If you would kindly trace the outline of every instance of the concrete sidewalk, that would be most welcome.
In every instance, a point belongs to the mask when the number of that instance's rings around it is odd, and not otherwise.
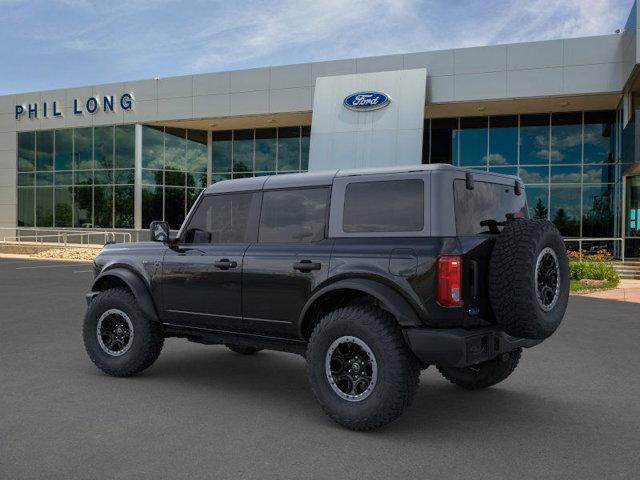
[[[588,296],[586,297],[611,300],[624,301],[636,303],[640,303],[640,280],[629,280],[623,279],[617,288],[609,290],[592,292],[593,293],[582,293],[578,295]]]

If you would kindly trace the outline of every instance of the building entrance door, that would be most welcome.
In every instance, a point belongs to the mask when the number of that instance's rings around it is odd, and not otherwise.
[[[624,176],[625,192],[625,257],[640,258],[640,175]]]

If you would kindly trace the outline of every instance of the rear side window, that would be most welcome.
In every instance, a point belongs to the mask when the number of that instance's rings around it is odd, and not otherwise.
[[[512,186],[475,181],[473,190],[467,189],[465,180],[460,179],[454,181],[456,227],[458,235],[471,235],[487,233],[494,233],[502,228],[498,223],[505,222],[507,213],[520,213],[527,219],[526,195],[523,190],[522,195],[516,195]]]
[[[185,231],[184,242],[200,244],[205,243],[247,243],[255,241],[257,234],[257,221],[259,209],[259,194],[253,193],[237,193],[205,196],[196,209]]]
[[[421,232],[424,227],[424,210],[425,206],[424,193],[424,182],[420,179],[408,179],[404,180],[397,180],[366,182],[356,182],[346,185],[343,219],[343,232],[348,233],[375,232]]]
[[[320,240],[324,238],[329,197],[329,188],[310,188],[306,189],[282,190],[264,192],[259,231],[259,242],[269,243],[304,242],[311,242]]]

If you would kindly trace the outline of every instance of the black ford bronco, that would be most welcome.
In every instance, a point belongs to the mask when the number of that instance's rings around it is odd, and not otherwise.
[[[302,354],[306,359],[313,394],[327,414],[340,425],[357,430],[371,430],[394,420],[408,407],[417,389],[420,370],[433,364],[447,380],[466,389],[486,388],[504,380],[516,369],[523,348],[535,346],[558,329],[568,303],[568,263],[564,243],[553,223],[528,219],[525,189],[517,177],[471,171],[444,165],[368,170],[337,171],[250,178],[215,183],[200,195],[174,239],[166,222],[151,223],[151,242],[107,245],[95,259],[96,278],[87,297],[88,307],[84,321],[84,343],[91,360],[108,375],[127,376],[143,371],[159,357],[165,337],[179,337],[203,344],[223,344],[236,353],[250,355],[266,348]]]

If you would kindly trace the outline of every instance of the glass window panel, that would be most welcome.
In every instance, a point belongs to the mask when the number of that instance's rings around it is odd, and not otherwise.
[[[184,171],[186,167],[186,129],[166,128],[165,133],[165,169],[168,170]]]
[[[519,170],[519,175],[525,184],[531,184],[548,183],[549,179],[549,167],[545,166],[544,167],[528,166],[520,166],[518,172]]]
[[[584,117],[584,164],[601,163],[615,163],[615,127],[615,112],[585,112]]]
[[[448,119],[432,119],[431,124],[431,163],[443,163],[452,164],[455,157],[457,157],[457,135],[453,135],[458,128],[458,118],[450,118]]]
[[[75,227],[82,227],[80,228],[92,227],[92,215],[93,193],[93,187],[81,186],[80,187],[76,186],[74,189],[74,219]]]
[[[220,181],[229,180],[232,178],[231,174],[227,174],[225,175],[213,175],[212,178],[212,183],[215,183]]]
[[[47,172],[36,172],[36,186],[49,186],[53,185],[53,173]]]
[[[113,168],[114,128],[110,126],[108,127],[98,127],[94,128],[94,154],[95,168],[102,169],[109,169]]]
[[[74,168],[78,170],[91,169],[94,167],[93,160],[93,128],[78,128],[74,130],[73,140],[74,142]]]
[[[34,173],[18,173],[17,178],[18,186],[33,186],[35,183],[35,178]]]
[[[517,166],[509,167],[503,167],[489,166],[489,171],[491,172],[509,175],[517,176],[518,174],[518,168]]]
[[[53,227],[53,187],[36,187],[36,227]]]
[[[311,126],[302,126],[301,129],[301,171],[308,171],[309,165],[309,154],[310,144]]]
[[[17,210],[17,225],[20,226],[30,227],[34,226],[34,216],[35,194],[35,188],[17,188],[17,199],[18,203]]]
[[[592,185],[583,187],[583,200],[582,237],[614,237],[614,214],[613,210],[614,200],[614,190],[613,185]]]
[[[424,226],[424,181],[417,179],[401,180],[366,182],[354,182],[347,185],[345,193],[343,224],[343,232],[417,232],[422,230]]]
[[[96,186],[94,189],[94,228],[113,228],[113,186]]]
[[[57,171],[56,170],[54,180],[55,178],[55,185],[60,185],[64,186],[69,185],[73,185],[73,173],[72,171],[68,171],[64,172]]]
[[[207,133],[208,132],[200,130],[187,130],[187,145],[186,168],[188,172],[207,172],[208,160]]]
[[[202,189],[196,188],[188,188],[187,191],[187,211],[189,211],[195,202],[202,191]]]
[[[578,165],[579,166],[551,166],[551,183],[580,183],[582,176],[582,167]]]
[[[75,179],[74,181],[75,185],[93,185],[93,170],[77,170],[79,171],[74,171],[74,175]]]
[[[207,186],[207,172],[197,172],[195,173],[187,173],[186,182],[187,187],[201,187],[203,188]]]
[[[249,178],[253,176],[253,172],[248,172],[244,173],[233,173],[232,176],[233,179],[245,178]]]
[[[135,177],[135,173],[134,169],[123,169],[119,170],[114,170],[114,184],[133,184]]]
[[[611,183],[615,182],[616,174],[615,175],[616,165],[614,164],[603,164],[599,165],[584,165],[583,170],[584,170],[583,181],[585,183]]]
[[[114,186],[114,228],[134,228],[134,187],[131,185],[127,186]]]
[[[159,169],[164,169],[164,138],[163,127],[156,127],[142,126],[142,168]]]
[[[142,228],[149,228],[151,222],[155,220],[163,220],[163,187],[159,186],[144,186],[142,189]]]
[[[470,118],[460,118],[460,128],[457,132],[459,144],[459,154],[458,165],[463,166],[482,165],[486,165],[487,161],[488,135],[488,117],[470,117]]]
[[[17,168],[19,172],[30,172],[35,170],[35,132],[20,132],[18,135],[18,163]]]
[[[546,186],[527,186],[525,190],[527,197],[529,213],[530,218],[535,219],[549,219],[549,188]]]
[[[56,187],[54,192],[55,208],[55,227],[72,227],[73,225],[72,221],[73,203],[73,191],[72,187]]]
[[[259,242],[311,242],[321,240],[324,236],[329,189],[325,188],[301,189],[277,191],[268,191],[263,194],[263,203],[260,221]]]
[[[551,147],[550,158],[552,163],[577,164],[581,163],[582,157],[582,113],[565,113],[552,115]]]
[[[174,186],[180,186],[185,187],[185,172],[172,171],[168,170],[165,173],[165,185]]]
[[[498,116],[490,117],[489,142],[489,154],[488,161],[489,165],[517,165],[518,133],[518,118],[515,114],[511,116]]]
[[[555,224],[563,236],[570,237],[580,237],[580,225],[581,191],[580,186],[551,186],[550,214],[550,218]]]
[[[142,169],[142,183],[150,185],[164,185],[164,172],[161,170],[152,170]]]
[[[233,151],[233,173],[253,173],[254,136],[254,130],[234,130]]]
[[[277,167],[278,171],[298,171],[300,168],[300,127],[284,127],[278,129],[278,154]]]
[[[53,169],[54,139],[54,130],[49,130],[47,131],[42,131],[36,132],[36,170],[41,171],[49,171]]]
[[[213,173],[223,173],[231,171],[232,161],[232,131],[224,131],[222,132],[212,132],[212,151]]]
[[[255,171],[274,171],[276,167],[277,132],[276,128],[267,128],[265,129],[256,129],[255,154]]]
[[[186,193],[186,189],[184,188],[165,187],[165,221],[167,221],[172,229],[178,230],[185,218]]]
[[[117,125],[115,128],[115,168],[129,168],[133,169],[135,165],[135,125]]]
[[[520,157],[519,161],[521,165],[546,165],[549,161],[549,147],[550,143],[549,118],[549,114],[536,114],[534,115],[521,115],[520,120],[520,138],[519,142],[520,148]]]
[[[94,170],[94,185],[108,185],[113,184],[113,170]]]
[[[55,130],[55,159],[54,157],[55,170],[69,170],[73,169],[73,130],[71,129]]]

